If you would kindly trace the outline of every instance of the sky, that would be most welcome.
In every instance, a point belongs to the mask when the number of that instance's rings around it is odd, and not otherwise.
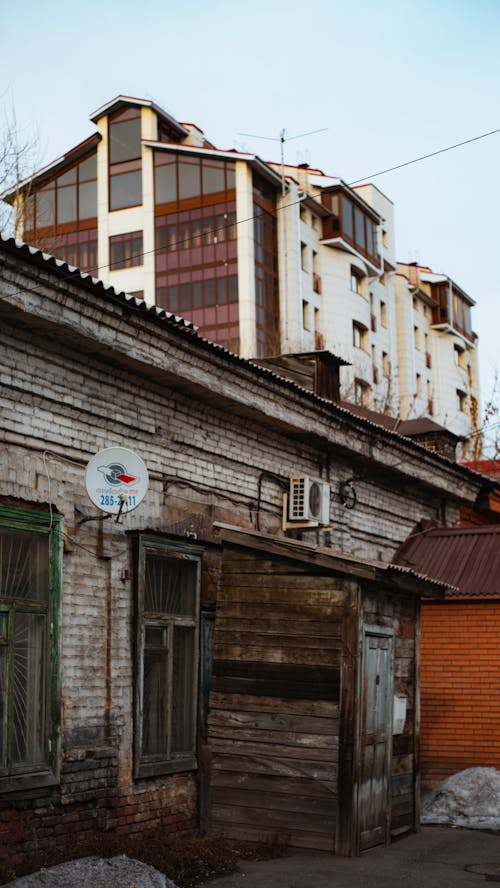
[[[326,132],[285,142],[286,162],[306,162],[349,183],[361,179],[374,182],[395,204],[397,258],[402,261],[417,261],[449,276],[478,302],[472,316],[478,339],[483,400],[490,395],[495,367],[500,364],[498,275],[500,182],[497,170],[500,153],[500,132],[378,177],[378,172],[500,128],[500,64],[499,60],[500,0],[309,0],[301,5],[293,0],[210,0],[161,0],[88,0],[84,3],[24,0],[22,7],[0,0],[2,47],[0,58],[0,94],[2,104],[15,107],[19,128],[38,130],[41,165],[54,159],[95,131],[88,116],[118,93],[152,99],[183,122],[195,122],[218,147],[254,151],[267,160],[279,160],[279,143],[239,135],[244,132],[278,139],[283,128],[289,137],[324,128]]]

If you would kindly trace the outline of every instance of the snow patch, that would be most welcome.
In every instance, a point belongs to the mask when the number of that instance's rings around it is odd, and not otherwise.
[[[108,859],[92,857],[79,859],[37,872],[9,883],[5,888],[48,888],[133,888],[176,888],[175,884],[154,868],[139,861],[121,855]]]
[[[494,768],[474,767],[454,774],[437,786],[424,800],[422,806],[421,821],[426,824],[441,823],[470,828],[479,828],[500,829],[500,772]]]

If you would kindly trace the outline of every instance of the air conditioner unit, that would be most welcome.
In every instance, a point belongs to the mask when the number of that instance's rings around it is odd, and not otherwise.
[[[330,521],[330,485],[324,481],[310,478],[306,476],[295,476],[290,479],[289,510],[289,521],[309,521],[317,524],[328,525]]]

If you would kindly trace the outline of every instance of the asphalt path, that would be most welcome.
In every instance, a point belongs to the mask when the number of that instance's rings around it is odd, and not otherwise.
[[[359,888],[389,888],[394,885],[400,888],[461,888],[500,883],[500,834],[467,829],[444,827],[424,827],[421,832],[401,839],[390,846],[369,851],[358,858],[343,858],[325,854],[295,854],[279,859],[264,861],[242,861],[237,873],[205,883],[201,888]]]

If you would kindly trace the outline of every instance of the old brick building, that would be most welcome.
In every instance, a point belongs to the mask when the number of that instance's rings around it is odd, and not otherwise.
[[[448,526],[458,522],[461,505],[474,502],[483,487],[482,477],[198,337],[191,325],[10,240],[0,245],[0,314],[2,325],[2,440],[0,452],[1,629],[0,842],[12,861],[47,845],[98,830],[137,832],[161,826],[167,831],[195,829],[201,821],[255,836],[281,834],[295,844],[353,853],[418,825],[418,647],[420,595],[439,595],[444,587],[390,564],[393,553],[421,518],[439,518]],[[147,465],[151,484],[140,508],[108,520],[88,501],[85,490],[85,466],[95,453],[118,444],[137,452]],[[318,479],[328,499],[322,521],[283,527],[283,496],[295,477]],[[370,697],[382,708],[378,751],[368,745]],[[403,720],[393,737],[392,701],[394,694],[405,700]],[[365,820],[373,787],[378,786],[373,823]],[[288,761],[288,771],[277,773],[275,763]],[[289,763],[303,761],[301,777]],[[377,697],[383,670],[384,699]]]

